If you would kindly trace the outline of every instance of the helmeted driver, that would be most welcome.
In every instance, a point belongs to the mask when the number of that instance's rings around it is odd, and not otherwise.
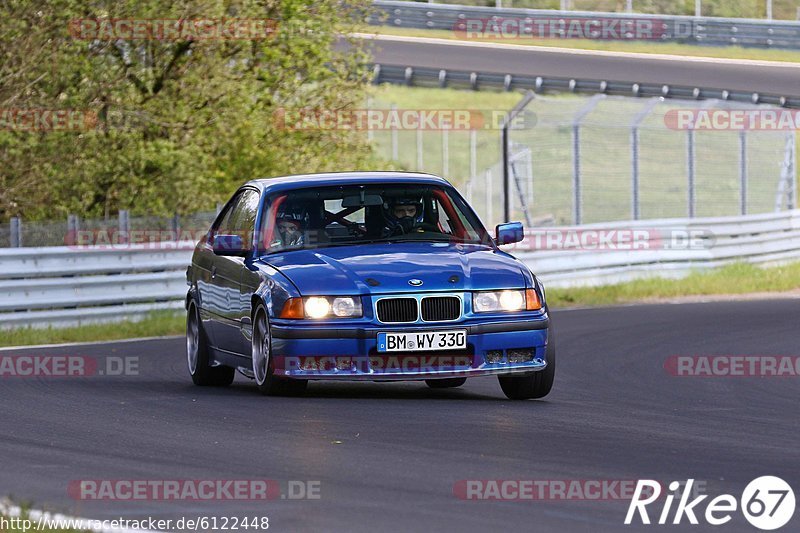
[[[386,236],[405,234],[415,232],[423,232],[422,224],[424,217],[422,200],[419,198],[401,197],[390,201],[384,204],[385,232]]]
[[[270,246],[284,248],[298,248],[303,246],[304,242],[304,233],[307,222],[307,215],[300,210],[285,209],[277,214],[276,221],[276,227],[277,231],[274,239]]]

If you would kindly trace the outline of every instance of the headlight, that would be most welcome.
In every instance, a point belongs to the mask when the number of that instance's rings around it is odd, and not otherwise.
[[[340,297],[334,299],[331,307],[334,315],[338,317],[346,317],[361,316],[361,301],[350,297]]]
[[[537,310],[541,308],[541,304],[535,290],[531,289],[525,290],[510,290],[477,292],[473,293],[473,311],[477,313],[492,312],[510,312],[526,310]]]
[[[314,296],[305,298],[291,298],[287,300],[279,317],[295,319],[308,318],[312,319],[335,318],[349,318],[362,316],[362,307],[360,298],[356,297],[330,297]]]
[[[311,297],[307,299],[306,298],[304,306],[306,316],[318,319],[323,318],[329,314],[331,309],[331,305],[327,299],[323,297]]]

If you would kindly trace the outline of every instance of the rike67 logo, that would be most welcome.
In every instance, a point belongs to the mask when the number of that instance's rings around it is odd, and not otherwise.
[[[739,500],[729,494],[719,495],[706,503],[704,513],[701,505],[709,495],[699,495],[690,501],[694,479],[687,480],[685,484],[677,481],[671,482],[668,487],[670,492],[663,500],[663,506],[656,523],[662,525],[669,523],[677,525],[685,518],[690,524],[699,525],[698,514],[708,524],[716,526],[728,523],[739,508],[749,524],[759,529],[769,531],[778,529],[790,522],[795,510],[795,495],[790,485],[780,478],[772,476],[762,476],[750,482],[744,490]],[[634,524],[637,513],[642,524],[649,525],[651,520],[647,507],[660,499],[662,490],[661,483],[653,480],[639,480],[625,518],[625,525]],[[678,502],[673,515],[672,506],[677,496]],[[684,491],[677,493],[682,486]]]

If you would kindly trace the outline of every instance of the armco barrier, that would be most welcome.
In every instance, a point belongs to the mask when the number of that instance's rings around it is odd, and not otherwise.
[[[614,283],[645,277],[677,278],[696,270],[716,267],[737,262],[771,265],[800,260],[800,209],[782,212],[734,217],[629,221],[579,226],[575,228],[536,228],[528,231],[529,238],[524,242],[507,248],[530,267],[548,288]],[[190,243],[182,243],[172,249],[156,250],[134,246],[119,248],[78,250],[62,247],[0,249],[0,329],[24,326],[66,326],[140,317],[159,309],[181,309],[187,288],[184,274],[192,253]],[[534,232],[566,235],[570,232],[596,232],[610,230],[626,231],[637,230],[648,237],[639,249],[588,249],[569,244],[568,238],[558,250],[531,246],[531,237]],[[674,243],[676,235],[693,238],[692,244]]]
[[[585,94],[602,94],[641,97],[657,97],[700,100],[715,99],[756,104],[767,104],[791,108],[800,108],[800,96],[742,91],[736,91],[719,88],[603,80],[517,75],[380,64],[374,64],[372,77],[375,84],[390,83],[410,86],[466,89],[477,90],[493,89],[512,90],[530,90],[538,93],[555,92],[567,92]]]
[[[568,27],[573,22],[584,28],[598,27],[600,21],[647,21],[652,24],[653,34],[659,41],[722,46],[731,45],[771,48],[800,49],[800,22],[767,20],[642,14],[638,13],[611,13],[469,6],[381,0],[373,2],[375,11],[368,21],[373,24],[407,28],[465,31],[466,21],[509,20],[526,21],[535,28],[537,23],[566,21]]]
[[[680,278],[694,271],[722,266],[737,262],[744,262],[769,266],[800,260],[800,209],[782,212],[734,217],[648,220],[582,225],[576,229],[584,232],[588,230],[642,230],[652,236],[652,243],[642,249],[596,250],[579,248],[530,250],[521,245],[510,251],[529,266],[548,287],[563,287],[617,283],[645,277]],[[696,239],[694,245],[679,244],[670,246],[670,239],[676,235]],[[566,233],[572,228],[541,228],[542,231]]]
[[[155,310],[181,308],[187,289],[185,276],[192,252],[193,243],[174,243],[172,248],[154,249],[137,245],[113,247],[78,249],[67,247],[10,248],[0,250],[0,329],[23,326],[42,327],[50,326],[63,327],[141,317]]]

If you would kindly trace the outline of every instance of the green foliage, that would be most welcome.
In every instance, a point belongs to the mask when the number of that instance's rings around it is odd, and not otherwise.
[[[0,110],[30,109],[77,110],[97,121],[81,131],[26,131],[0,126],[0,221],[19,214],[28,219],[61,218],[72,211],[87,217],[107,216],[121,209],[165,215],[207,209],[229,196],[233,188],[248,179],[289,173],[375,167],[365,136],[351,131],[294,131],[282,127],[276,118],[282,109],[297,107],[345,108],[362,104],[367,77],[363,51],[355,40],[346,51],[334,45],[339,35],[357,31],[362,18],[354,13],[367,8],[369,1],[301,0],[176,1],[168,4],[157,0],[101,0],[87,4],[73,0],[55,0],[49,3],[22,1],[0,3]],[[270,39],[186,40],[84,40],[70,34],[70,21],[85,19],[271,19],[277,21],[277,31]]]

